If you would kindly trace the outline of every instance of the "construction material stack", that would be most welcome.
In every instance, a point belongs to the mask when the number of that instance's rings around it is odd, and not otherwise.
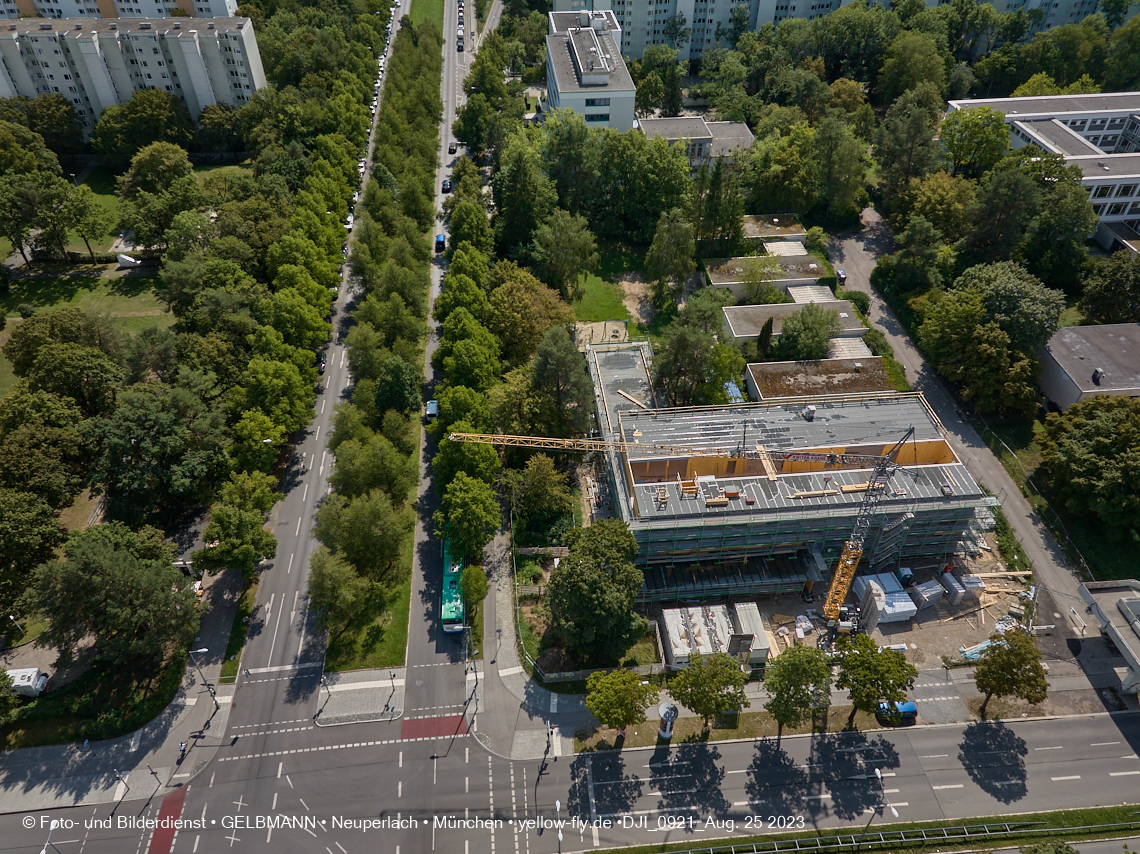
[[[920,610],[930,607],[942,599],[945,592],[941,584],[937,581],[929,581],[922,584],[915,585],[909,588],[909,594],[916,607]]]

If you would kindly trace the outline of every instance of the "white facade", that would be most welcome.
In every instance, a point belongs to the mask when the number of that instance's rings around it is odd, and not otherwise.
[[[590,126],[626,131],[634,128],[636,87],[617,47],[621,31],[612,12],[578,13],[555,13],[549,14],[550,32],[547,38],[547,102],[544,109],[568,108],[582,115]]]
[[[266,81],[251,21],[247,18],[132,20],[105,20],[53,22],[41,19],[22,19],[0,27],[0,97],[34,96],[55,91],[73,100],[88,135],[105,107],[126,102],[136,90],[162,89],[182,97],[194,119],[211,103],[242,106]]]
[[[163,18],[175,15],[190,17],[231,17],[235,15],[238,4],[237,0],[0,0],[0,18],[41,17],[58,19],[67,18]]]

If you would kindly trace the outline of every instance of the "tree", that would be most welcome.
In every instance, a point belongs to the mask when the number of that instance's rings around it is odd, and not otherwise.
[[[940,147],[934,132],[942,102],[938,93],[928,86],[921,86],[902,95],[889,109],[879,130],[875,148],[875,157],[879,164],[883,191],[887,199],[893,201],[916,178],[920,178],[936,170],[940,156]]]
[[[992,168],[1009,150],[1009,131],[1004,122],[1005,114],[988,106],[953,110],[943,122],[940,131],[940,137],[952,175],[959,174],[976,179]]]
[[[594,412],[594,400],[593,385],[589,378],[584,360],[563,326],[556,326],[549,329],[539,344],[532,364],[534,392],[546,400],[546,423],[553,427],[552,435],[565,436],[569,433],[580,433],[588,431]]]
[[[929,34],[915,30],[904,30],[892,41],[885,54],[885,60],[879,74],[878,91],[884,103],[892,103],[905,92],[924,83],[931,85],[941,93],[946,87],[946,65],[935,38]]]
[[[494,248],[494,236],[485,211],[482,207],[467,201],[459,201],[452,210],[449,223],[449,237],[452,248],[456,247],[465,242],[484,253],[491,253]]]
[[[866,146],[855,137],[850,127],[837,117],[828,115],[816,126],[814,138],[814,156],[818,165],[819,195],[828,214],[841,217],[851,215],[858,212],[863,197],[866,168]]]
[[[929,310],[919,330],[919,343],[940,375],[959,386],[961,396],[982,411],[1008,410],[1030,412],[1037,405],[1036,377],[1039,366],[1034,356],[1011,349],[1009,335],[995,322],[987,320],[984,294],[975,290],[956,290],[949,293]]]
[[[122,199],[133,199],[141,192],[159,194],[169,189],[177,179],[193,175],[193,167],[184,148],[168,142],[155,142],[140,149],[131,159],[130,168],[123,174],[117,178],[118,193]]]
[[[182,574],[172,563],[171,552],[156,529],[145,529],[137,534],[118,522],[73,532],[64,547],[63,557],[38,566],[22,601],[22,609],[40,614],[50,624],[40,638],[60,651],[63,661],[69,660],[80,640],[92,634],[96,639],[96,658],[131,675],[154,667],[170,653],[192,640],[200,619],[190,578]]]
[[[1046,698],[1048,690],[1046,675],[1040,661],[1041,655],[1032,637],[1024,631],[1016,630],[1002,634],[995,634],[990,637],[991,646],[987,649],[975,671],[975,680],[978,690],[986,696],[978,713],[984,720],[989,700],[994,696],[1002,697],[1015,696],[1031,704],[1038,704]]]
[[[56,548],[66,537],[51,507],[39,495],[0,487],[0,607],[9,608],[22,591],[28,576],[37,565],[53,558]]]
[[[778,724],[778,741],[785,726],[798,727],[818,708],[826,709],[830,703],[831,667],[824,653],[814,646],[796,645],[777,656],[767,667],[764,678],[764,687],[771,697],[763,706]]]
[[[805,306],[798,312],[785,319],[777,345],[777,349],[781,358],[794,361],[822,359],[826,357],[830,339],[840,332],[840,325],[837,311],[821,309],[817,304],[810,304]]]
[[[6,724],[20,705],[19,697],[13,692],[13,682],[7,670],[0,670],[0,725]]]
[[[563,648],[583,665],[617,661],[648,628],[647,621],[633,611],[634,602],[644,583],[643,574],[631,563],[638,546],[636,540],[622,521],[605,519],[586,529],[572,529],[564,538],[570,552],[551,573],[548,588],[552,626],[562,640]]]
[[[584,293],[580,280],[582,273],[590,272],[596,268],[599,260],[596,241],[584,217],[572,215],[561,209],[555,209],[547,219],[535,232],[531,252],[540,278],[551,288],[557,291],[564,301],[580,301]]]
[[[164,141],[185,147],[193,140],[193,125],[187,106],[177,95],[158,89],[142,89],[136,91],[127,102],[106,108],[102,113],[92,133],[91,143],[94,150],[113,164],[126,165],[137,151],[154,142]]]
[[[687,25],[686,16],[679,12],[664,21],[661,27],[661,31],[669,47],[681,50],[691,40],[692,28]]]
[[[688,666],[669,682],[668,689],[670,694],[682,705],[702,716],[704,731],[708,731],[711,720],[714,716],[749,707],[750,703],[746,697],[743,690],[748,678],[741,670],[734,660],[724,653],[715,653],[706,657],[698,654],[690,658]]]
[[[954,290],[969,289],[982,293],[987,320],[997,323],[1009,337],[1011,346],[1022,351],[1030,352],[1046,342],[1058,328],[1060,316],[1067,304],[1062,292],[1045,288],[1040,281],[1019,265],[1009,261],[995,264],[978,265],[965,271],[953,284]]]
[[[276,552],[277,540],[272,532],[265,530],[266,512],[243,503],[224,500],[213,507],[210,522],[203,534],[206,547],[193,553],[193,563],[213,574],[227,568],[237,569],[248,584],[254,578],[261,561],[271,558]],[[259,476],[272,479],[270,475],[258,472]]]
[[[1095,264],[1083,284],[1083,291],[1079,304],[1079,309],[1088,322],[1099,324],[1132,323],[1140,322],[1140,257],[1126,250],[1121,250]]]
[[[587,680],[586,708],[605,726],[615,729],[624,737],[626,728],[645,721],[645,711],[656,698],[657,690],[650,685],[643,683],[640,675],[624,669],[601,671],[590,674]]]
[[[853,727],[856,711],[862,711],[868,714],[877,714],[880,702],[886,702],[891,709],[893,703],[904,701],[908,690],[913,688],[918,672],[906,659],[904,654],[897,650],[879,647],[870,636],[861,633],[852,639],[841,635],[839,642],[839,673],[835,683],[837,688],[848,690],[852,706],[847,728]]]
[[[195,140],[197,150],[219,152],[235,152],[241,150],[242,141],[239,111],[227,104],[214,103],[205,106],[198,118]]]
[[[792,298],[782,289],[772,283],[780,278],[782,269],[777,256],[768,255],[750,257],[744,262],[743,283],[747,304],[783,304],[792,302]],[[714,331],[724,316],[715,318],[718,324],[706,331]]]
[[[1085,244],[1088,238],[1097,228],[1098,218],[1089,199],[1087,189],[1077,180],[1070,179],[1056,182],[1044,192],[1040,209],[1036,218],[1028,228],[1022,257],[1026,265],[1046,282],[1053,285],[1069,285],[1077,280],[1088,256]]]
[[[501,462],[498,453],[492,446],[474,442],[452,441],[445,436],[431,463],[432,471],[441,492],[445,489],[459,471],[488,484],[493,483],[501,468]],[[449,425],[449,432],[471,433],[476,431],[474,426],[462,420],[456,420]]]
[[[491,293],[485,312],[486,327],[501,341],[503,359],[511,365],[526,363],[534,355],[542,339],[553,326],[568,327],[575,322],[574,310],[560,298],[558,292],[547,287],[526,270],[520,268],[513,262],[501,262],[496,265],[494,278],[502,281]]]
[[[911,180],[897,206],[896,228],[909,221],[911,217],[922,216],[948,242],[955,242],[967,233],[971,224],[969,212],[976,199],[976,190],[973,182],[960,176],[953,176],[943,170],[921,178]]]
[[[349,562],[341,556],[332,553],[324,546],[318,546],[310,558],[310,573],[307,581],[308,605],[321,629],[330,633],[330,643],[346,631],[351,624],[362,615],[367,606],[372,587],[370,580],[360,576]]]
[[[317,513],[314,536],[334,553],[343,556],[364,576],[374,581],[385,580],[392,569],[398,563],[405,536],[414,521],[409,514],[395,506],[383,490],[376,489],[351,499],[335,492],[323,502]]]
[[[1097,397],[1072,405],[1063,413],[1049,414],[1039,440],[1043,458],[1042,469],[1051,487],[1066,507],[1075,514],[1094,517],[1102,523],[1104,535],[1111,539],[1134,535],[1140,527],[1140,422],[1140,400],[1129,397]]]
[[[359,496],[380,488],[396,506],[403,504],[414,483],[415,476],[407,456],[398,452],[388,439],[376,433],[371,433],[360,439],[351,439],[340,444],[336,451],[336,463],[328,481],[338,493],[351,497]]]
[[[0,120],[21,125],[50,143],[49,148],[59,156],[74,154],[83,148],[82,122],[71,100],[56,91],[42,94],[30,99],[22,96],[0,99]]]
[[[460,581],[464,600],[468,613],[473,620],[475,614],[488,594],[489,588],[487,577],[481,566],[469,565],[464,569]]]
[[[694,227],[694,236],[704,255],[730,256],[742,239],[741,216],[743,212],[743,200],[738,180],[734,171],[723,158],[716,158],[712,168],[703,165],[699,167],[693,183],[690,204],[691,219]]]
[[[762,327],[757,340],[757,347],[758,351],[763,358],[767,358],[770,352],[774,325],[774,317],[768,317]]]
[[[34,391],[41,390],[72,398],[87,415],[94,416],[103,413],[113,407],[117,390],[123,379],[123,370],[98,348],[75,343],[60,343],[46,345],[40,349],[35,362],[27,376],[29,387]]]
[[[645,259],[647,273],[654,282],[654,302],[658,308],[664,308],[669,300],[676,301],[681,297],[689,277],[695,269],[695,232],[692,224],[685,218],[684,213],[679,207],[662,213],[658,221],[653,240]]]
[[[392,356],[381,362],[379,374],[376,379],[376,408],[379,413],[391,409],[403,413],[418,410],[421,402],[421,377],[416,368],[397,356]]]
[[[84,242],[93,262],[95,258],[91,245],[91,240],[101,240],[107,237],[116,223],[113,213],[98,203],[89,185],[83,184],[78,186],[67,202],[71,207],[70,216],[72,228]]]
[[[738,350],[726,344],[715,342],[710,332],[696,326],[675,322],[666,329],[653,361],[654,384],[674,406],[680,406],[723,403],[728,401],[723,385],[730,381],[737,381],[744,368],[744,361]]]
[[[273,422],[289,433],[296,431],[308,420],[312,413],[313,387],[302,376],[298,368],[294,364],[276,361],[256,355],[248,364],[241,378],[241,385],[234,389],[235,405],[241,410],[258,409],[271,418]]]
[[[567,475],[557,470],[550,456],[540,453],[528,459],[522,470],[508,469],[501,474],[500,481],[504,492],[510,500],[514,518],[524,527],[533,530],[549,530],[556,522],[572,513],[573,499]]]
[[[494,222],[497,245],[502,255],[516,257],[531,244],[540,225],[547,220],[554,208],[558,193],[553,184],[542,171],[539,154],[523,134],[517,134],[510,139],[500,159],[500,166],[492,182],[493,195],[496,211]]]
[[[959,253],[962,263],[967,266],[983,263],[1006,261],[1017,254],[1025,241],[1026,232],[1039,212],[1042,202],[1042,194],[1032,179],[1019,170],[1004,170],[993,176],[982,188],[975,203],[968,210],[968,218],[974,225],[962,242]]]
[[[440,509],[435,512],[432,517],[438,538],[446,537],[458,543],[469,557],[479,556],[501,523],[500,509],[490,486],[483,481],[469,476],[461,470],[446,487]]]
[[[645,48],[642,58],[638,82],[639,94],[641,86],[648,86],[654,97],[641,99],[637,109],[659,110],[662,116],[679,116],[683,106],[682,79],[684,74],[683,63],[678,61],[679,50],[665,45],[652,45]]]

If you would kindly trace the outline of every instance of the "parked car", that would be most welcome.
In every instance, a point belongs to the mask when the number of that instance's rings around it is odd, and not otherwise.
[[[435,238],[435,250],[438,254],[444,252],[446,247],[446,239],[444,234],[437,234]]]
[[[444,193],[450,193],[452,190],[452,183],[450,179],[443,180],[442,189]]]
[[[448,154],[455,154],[457,151],[457,145],[454,141],[448,144]]]
[[[881,722],[893,725],[903,725],[915,723],[917,719],[917,708],[915,702],[907,701],[901,703],[897,702],[890,704],[884,702],[879,705],[877,716]]]
[[[430,422],[434,421],[438,416],[439,410],[438,400],[433,399],[426,402],[425,409],[425,421]]]

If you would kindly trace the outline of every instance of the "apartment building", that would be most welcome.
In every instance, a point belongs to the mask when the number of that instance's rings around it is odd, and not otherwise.
[[[25,96],[31,98],[43,93],[57,92],[71,98],[84,123],[85,134],[89,134],[104,108],[127,101],[136,90],[158,88],[175,94],[184,100],[195,119],[207,105],[216,103],[240,106],[267,83],[250,19],[233,17],[199,19],[182,17],[157,19],[107,19],[54,21],[42,18],[25,18],[0,25],[0,97]]]
[[[173,16],[198,17],[231,17],[235,15],[238,4],[237,0],[0,0],[0,17],[12,19],[38,17],[58,19],[67,18],[163,18]]]
[[[1140,252],[1140,92],[950,101],[949,111],[984,106],[1003,112],[1010,134],[1010,143],[1015,149],[1030,145],[1063,155],[1068,163],[1078,166],[1100,222],[1094,236],[1107,250],[1126,248],[1135,253]]]
[[[547,110],[569,108],[582,115],[591,126],[626,131],[634,127],[636,87],[618,48],[622,31],[612,11],[600,12],[553,12],[549,14],[550,29],[547,38]]]

